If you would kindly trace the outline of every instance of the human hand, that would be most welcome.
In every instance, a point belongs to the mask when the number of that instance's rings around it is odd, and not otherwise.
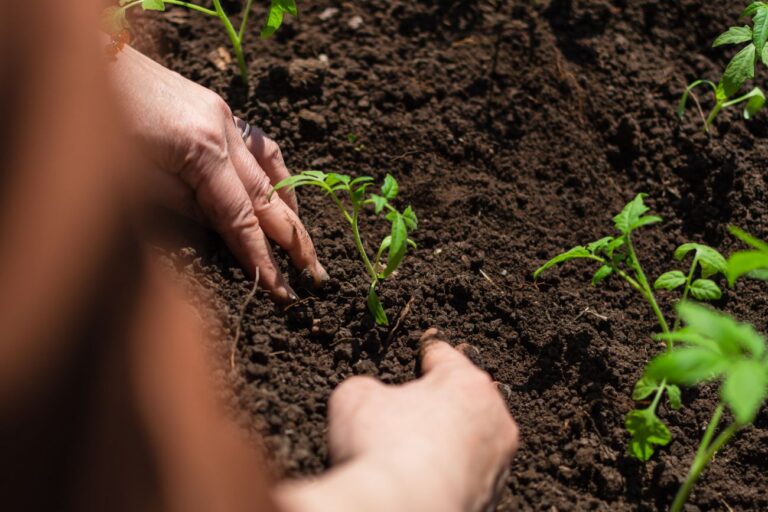
[[[337,510],[396,511],[401,512],[431,510],[446,512],[481,512],[493,505],[495,496],[518,444],[518,430],[496,386],[487,374],[473,365],[462,353],[439,339],[439,333],[431,328],[422,338],[422,379],[400,386],[387,386],[370,377],[354,377],[342,383],[331,396],[328,413],[330,454],[334,466],[329,473],[312,483],[288,484],[277,494],[278,500],[289,511]]]
[[[231,110],[221,97],[171,71],[131,48],[126,48],[114,64],[113,74],[118,97],[127,118],[130,132],[140,148],[143,168],[148,170],[151,193],[163,203],[215,228],[235,255],[252,275],[258,274],[260,285],[271,292],[277,302],[296,301],[296,295],[279,270],[267,239],[271,239],[287,251],[294,265],[309,276],[316,287],[328,279],[328,274],[319,262],[311,239],[298,216],[297,202],[293,190],[282,190],[269,200],[273,185],[290,175],[277,144],[255,127],[243,141],[244,122],[234,119]]]

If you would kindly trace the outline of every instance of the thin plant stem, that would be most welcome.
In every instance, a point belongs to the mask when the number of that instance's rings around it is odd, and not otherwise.
[[[370,261],[365,249],[360,235],[358,221],[360,208],[356,205],[354,208],[351,225],[354,237],[355,244],[367,271],[372,280],[372,286],[378,284],[378,276]]]
[[[241,43],[242,44],[247,26],[248,21],[252,8],[253,0],[247,0],[247,1],[242,14],[242,18],[239,31],[238,33],[238,37]]]
[[[730,440],[739,428],[738,423],[733,423],[727,427],[710,443],[723,412],[723,406],[721,403],[714,412],[685,481],[679,490],[671,507],[669,512],[680,512],[703,471],[711,461],[714,456],[721,447]]]
[[[248,72],[247,67],[242,49],[241,41],[231,21],[221,5],[220,0],[212,0],[217,14],[223,24],[232,44],[237,60],[243,82],[246,87],[248,86]]]
[[[212,16],[218,16],[218,13],[215,11],[193,3],[179,0],[165,0],[165,3],[184,7]]]

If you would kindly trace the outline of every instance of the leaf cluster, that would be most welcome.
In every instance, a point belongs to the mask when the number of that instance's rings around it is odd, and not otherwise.
[[[358,251],[371,280],[368,296],[368,308],[379,325],[388,325],[388,320],[376,292],[378,283],[392,275],[402,262],[409,246],[416,248],[415,243],[409,238],[409,234],[418,228],[418,218],[410,205],[401,211],[394,207],[391,202],[399,195],[399,184],[393,176],[387,174],[378,192],[373,194],[369,189],[375,184],[373,178],[368,176],[354,178],[341,174],[310,170],[287,178],[276,185],[274,191],[286,188],[294,188],[306,186],[320,188],[332,199],[350,225]],[[384,214],[384,218],[390,223],[390,233],[380,242],[373,258],[369,257],[360,234],[360,212],[365,206],[370,206],[376,215]],[[345,198],[351,207],[351,211],[344,203]]]
[[[740,229],[733,226],[729,228],[730,233],[753,249],[736,252],[730,256],[727,262],[727,275],[730,287],[734,285],[735,281],[743,276],[763,280],[768,280],[768,243],[762,241]]]
[[[722,295],[721,289],[713,280],[709,279],[717,274],[727,274],[727,264],[725,258],[716,250],[706,245],[695,243],[687,243],[678,247],[674,253],[674,258],[681,262],[690,252],[694,254],[693,262],[688,276],[680,270],[675,270],[667,272],[658,277],[654,284],[654,289],[671,291],[684,286],[693,276],[697,269],[701,271],[701,278],[693,280],[690,284],[690,295],[701,301],[707,301],[720,299]]]

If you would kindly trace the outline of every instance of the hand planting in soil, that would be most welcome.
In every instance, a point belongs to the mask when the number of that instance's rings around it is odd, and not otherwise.
[[[274,191],[305,186],[316,186],[327,192],[351,227],[356,247],[367,273],[371,280],[368,293],[367,305],[377,324],[388,325],[389,321],[378,296],[376,289],[380,282],[393,274],[405,257],[408,245],[416,247],[415,243],[407,235],[417,228],[417,216],[409,205],[402,213],[389,203],[398,196],[399,186],[395,178],[388,174],[380,188],[380,195],[369,193],[368,188],[373,185],[373,178],[366,176],[353,179],[346,175],[316,171],[305,171],[299,174],[283,180],[274,187]],[[377,216],[386,210],[386,218],[391,224],[391,233],[382,240],[373,260],[369,257],[360,233],[360,214],[365,205],[372,205]],[[341,198],[347,196],[352,209],[348,210]],[[385,252],[387,253],[386,263],[382,259]]]
[[[231,19],[222,6],[220,0],[212,0],[213,9],[190,2],[179,0],[119,0],[119,5],[107,8],[104,14],[106,28],[112,36],[112,40],[107,49],[108,53],[113,56],[121,51],[126,42],[129,26],[125,12],[132,7],[141,6],[143,10],[154,11],[165,11],[167,5],[181,6],[219,19],[223,26],[231,42],[238,64],[243,82],[248,86],[248,71],[242,46],[254,0],[246,0],[241,16],[240,29],[236,29]],[[261,38],[267,38],[274,34],[281,25],[286,13],[296,16],[298,13],[295,0],[272,0],[265,25],[261,32]]]
[[[698,478],[717,452],[732,438],[735,433],[753,422],[768,393],[768,359],[765,339],[755,331],[751,325],[737,322],[728,316],[703,306],[682,302],[678,308],[679,316],[685,323],[684,327],[670,334],[661,334],[656,337],[670,343],[679,343],[675,347],[654,359],[647,367],[644,379],[691,386],[710,381],[723,381],[720,390],[720,403],[716,408],[704,434],[686,478],[677,495],[670,510],[676,512],[681,510]],[[717,433],[726,407],[730,409],[734,420]]]
[[[727,263],[727,275],[730,286],[734,285],[735,281],[743,276],[745,276],[755,279],[768,280],[768,243],[762,241],[735,227],[730,227],[729,230],[733,235],[753,248],[751,250],[741,251],[735,253],[730,256]]]
[[[708,80],[696,80],[687,87],[679,103],[678,116],[683,119],[689,97],[693,98],[695,104],[702,118],[705,132],[709,132],[711,125],[722,109],[744,104],[743,116],[749,120],[764,106],[766,99],[762,90],[758,86],[742,96],[735,97],[747,81],[755,78],[755,69],[758,59],[768,66],[768,57],[765,53],[765,46],[768,39],[768,2],[754,2],[742,13],[741,17],[752,17],[753,27],[745,26],[733,26],[720,35],[713,43],[713,47],[749,43],[735,55],[727,66],[718,84]],[[715,103],[709,114],[705,115],[698,100],[692,91],[703,84],[713,91]]]
[[[680,246],[675,252],[675,258],[680,261],[692,254],[693,259],[686,273],[676,269],[662,274],[651,287],[633,245],[632,234],[639,228],[661,222],[661,217],[646,214],[649,209],[644,203],[645,194],[638,194],[613,220],[619,233],[619,237],[609,236],[584,246],[577,246],[547,262],[533,273],[537,279],[544,271],[558,264],[575,259],[586,259],[598,262],[600,266],[592,278],[592,284],[596,285],[612,275],[620,276],[647,301],[658,321],[669,351],[673,344],[671,334],[679,329],[680,316],[675,319],[672,329],[659,306],[654,290],[674,290],[682,288],[682,301],[691,296],[699,300],[714,300],[721,297],[721,289],[709,277],[726,272],[726,261],[717,251],[705,245],[688,243]],[[632,395],[634,400],[641,401],[653,397],[651,404],[646,408],[633,410],[627,416],[626,427],[631,436],[628,448],[631,455],[642,461],[648,460],[654,453],[655,446],[665,446],[671,439],[671,434],[666,426],[656,415],[656,410],[665,390],[671,407],[676,410],[681,407],[680,389],[674,384],[663,379],[654,379],[647,375],[636,384]]]

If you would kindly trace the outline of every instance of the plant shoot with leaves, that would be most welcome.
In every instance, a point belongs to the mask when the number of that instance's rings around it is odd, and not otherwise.
[[[678,116],[683,119],[689,97],[692,97],[702,117],[705,132],[709,132],[710,128],[718,114],[725,108],[744,104],[743,114],[746,119],[750,119],[763,108],[766,101],[765,95],[759,87],[755,87],[744,95],[737,96],[745,83],[755,77],[755,70],[758,60],[768,66],[768,56],[765,51],[765,46],[768,39],[768,2],[754,2],[742,13],[741,18],[751,18],[754,26],[733,26],[716,38],[712,46],[739,45],[746,43],[736,54],[727,66],[718,84],[708,80],[696,80],[687,87],[679,103]],[[709,113],[705,115],[698,100],[692,91],[700,86],[705,86],[712,90],[715,102]]]
[[[675,321],[672,328],[660,308],[655,294],[657,290],[676,290],[682,288],[682,301],[691,296],[700,300],[715,300],[721,297],[721,289],[709,278],[726,272],[726,261],[716,250],[704,245],[691,243],[682,245],[676,250],[674,256],[679,262],[692,255],[691,264],[687,271],[673,270],[660,275],[651,287],[634,247],[632,236],[637,229],[660,222],[662,218],[652,215],[646,215],[649,209],[644,203],[645,194],[638,194],[613,220],[619,235],[606,237],[585,246],[577,246],[547,262],[533,274],[537,279],[544,271],[558,264],[575,259],[584,259],[597,262],[599,266],[592,279],[592,284],[596,285],[612,275],[617,275],[625,281],[647,301],[660,326],[661,330],[666,336],[668,350],[672,348],[671,334],[679,328],[679,317]],[[671,407],[676,410],[682,406],[680,389],[674,384],[646,376],[637,383],[632,394],[634,400],[641,401],[654,397],[647,408],[633,410],[627,416],[626,427],[631,436],[628,453],[640,460],[648,460],[653,454],[656,446],[664,446],[670,442],[671,434],[666,426],[656,415],[656,410],[665,391]]]
[[[391,205],[390,201],[394,200],[399,192],[399,186],[395,178],[388,174],[380,189],[380,194],[369,193],[368,189],[373,185],[373,178],[366,176],[353,179],[346,175],[316,171],[305,171],[299,174],[283,180],[274,187],[275,191],[285,188],[295,188],[305,186],[313,186],[324,190],[334,202],[351,228],[356,248],[370,280],[367,302],[368,308],[378,325],[388,325],[389,321],[376,291],[380,282],[390,276],[401,264],[406,254],[408,246],[415,247],[415,243],[409,238],[409,233],[417,229],[417,217],[410,206],[401,212]],[[382,240],[375,254],[370,256],[361,235],[360,228],[360,215],[366,205],[372,206],[375,214],[385,213],[385,217],[391,224],[391,233]],[[352,207],[345,206],[345,201]]]
[[[165,11],[168,5],[180,6],[219,19],[229,38],[239,66],[241,78],[247,87],[248,81],[248,71],[243,50],[243,43],[246,33],[250,14],[253,8],[253,0],[246,0],[241,16],[239,29],[236,29],[230,17],[221,5],[221,0],[213,0],[210,7],[191,2],[179,0],[119,0],[119,5],[107,8],[104,13],[106,29],[114,38],[108,49],[109,53],[115,53],[120,50],[125,43],[126,36],[129,26],[126,15],[128,9],[139,6],[143,9],[149,11]],[[298,15],[295,0],[270,0],[271,2],[265,25],[262,29],[261,38],[267,38],[274,34],[282,24],[285,14]]]

